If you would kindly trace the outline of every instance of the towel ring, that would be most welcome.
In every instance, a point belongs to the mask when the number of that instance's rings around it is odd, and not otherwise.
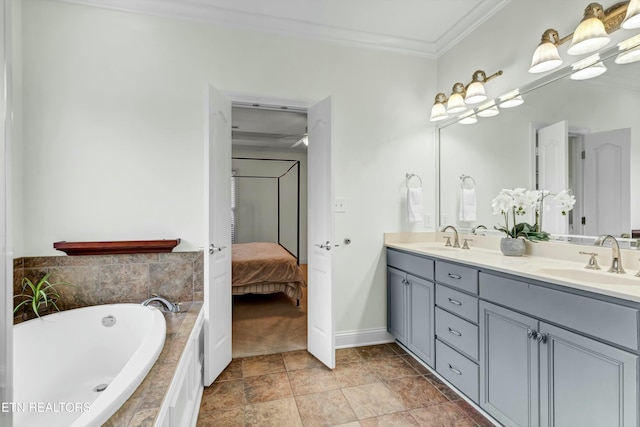
[[[414,177],[418,179],[419,183],[419,187],[415,187],[417,188],[421,188],[423,183],[422,184],[422,179],[418,175],[411,173],[407,173],[406,176],[406,185],[408,189],[411,188],[409,185],[411,179],[414,178]]]
[[[460,176],[460,184],[462,189],[474,189],[476,184],[475,180],[472,176],[466,175],[465,176],[464,174]],[[468,184],[467,180],[471,181],[470,187],[465,186]]]

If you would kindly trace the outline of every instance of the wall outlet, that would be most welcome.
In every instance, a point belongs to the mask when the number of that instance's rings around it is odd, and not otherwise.
[[[336,198],[334,204],[334,211],[337,213],[345,213],[347,210],[346,203],[346,199],[342,198]]]

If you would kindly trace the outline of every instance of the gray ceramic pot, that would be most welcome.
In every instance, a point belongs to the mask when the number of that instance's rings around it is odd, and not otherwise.
[[[507,256],[520,256],[524,255],[526,248],[525,239],[517,238],[502,238],[500,242],[500,248],[503,254]]]

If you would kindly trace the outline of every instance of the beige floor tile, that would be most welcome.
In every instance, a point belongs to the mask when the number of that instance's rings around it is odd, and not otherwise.
[[[390,343],[386,345],[391,348],[393,351],[399,355],[407,355],[407,353],[401,346],[394,342],[395,343]]]
[[[419,427],[419,425],[411,415],[409,412],[401,412],[397,413],[367,419],[359,421],[362,427]]]
[[[421,427],[477,427],[477,424],[469,418],[452,402],[448,402],[440,404],[416,409],[410,411],[411,414]]]
[[[375,383],[356,387],[343,388],[342,391],[355,413],[358,419],[364,419],[392,413],[404,411],[405,409],[401,401],[396,397],[395,393],[382,383]]]
[[[400,356],[389,357],[367,360],[365,363],[368,368],[372,372],[382,380],[387,380],[409,376],[419,376],[418,372]]]
[[[364,363],[358,362],[356,363],[348,363],[337,365],[333,372],[336,382],[340,388],[351,387],[373,383],[381,381],[371,372]]]
[[[447,402],[448,400],[436,387],[423,377],[418,376],[416,377],[407,377],[399,378],[387,381],[387,386],[394,391],[403,403],[404,407],[408,409],[413,409],[435,404]]]
[[[319,393],[309,394],[295,397],[295,398],[304,427],[311,427],[332,426],[357,421],[355,414],[341,391],[336,389]]]
[[[242,371],[242,359],[235,359],[231,361],[231,362],[216,379],[215,382],[220,382],[239,379],[242,379],[243,376]]]
[[[360,362],[363,360],[356,348],[346,348],[342,349],[336,349],[336,366],[344,363],[349,363]]]
[[[479,412],[467,402],[461,399],[454,402],[466,415],[474,421],[481,427],[493,427],[494,425]]]
[[[417,371],[420,375],[430,374],[430,371],[419,362],[411,356],[409,355],[402,355],[402,358]]]
[[[221,409],[227,409],[235,407],[241,407],[245,405],[244,396],[244,385],[242,380],[236,380],[234,381],[227,381],[219,383],[215,383],[208,387],[205,387],[203,394],[200,409],[204,412]]]
[[[283,399],[288,398],[293,396],[288,376],[286,372],[271,374],[245,378],[244,383],[244,391],[245,403],[250,404]]]
[[[289,377],[294,395],[300,395],[321,392],[339,388],[333,372],[325,367],[319,368],[305,369],[288,372]]]
[[[245,427],[301,427],[302,423],[295,400],[292,398],[278,400],[248,405],[245,408]]]
[[[244,407],[239,407],[230,409],[209,411],[210,412],[201,412],[198,417],[197,423],[197,427],[244,427]]]
[[[356,347],[356,350],[361,357],[366,360],[379,358],[383,357],[396,356],[397,354],[392,348],[386,345],[374,345],[371,346]]]
[[[249,357],[241,359],[242,361],[243,376],[246,377],[256,376],[280,372],[284,372],[285,368],[282,354],[278,353],[279,354],[257,356]]]
[[[284,363],[287,371],[290,371],[304,369],[315,368],[324,366],[321,362],[312,355],[305,350],[297,351],[283,353]]]

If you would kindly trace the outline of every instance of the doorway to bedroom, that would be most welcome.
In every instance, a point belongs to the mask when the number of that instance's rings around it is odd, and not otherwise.
[[[236,358],[307,349],[307,143],[307,109],[250,103],[233,102],[232,107],[232,208],[231,223],[233,250],[232,285],[233,302],[232,313],[232,357]]]

